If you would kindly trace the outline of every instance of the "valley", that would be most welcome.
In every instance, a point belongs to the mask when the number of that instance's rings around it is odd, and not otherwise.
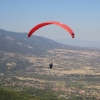
[[[18,91],[24,93],[28,94],[32,96],[37,96],[33,98],[35,98],[40,97],[37,99],[32,99],[35,100],[65,100],[91,100],[99,100],[100,98],[100,49],[81,47],[66,45],[60,44],[47,38],[35,36],[29,39],[28,40],[27,35],[28,34],[24,33],[23,34],[14,32],[9,32],[4,30],[0,30],[0,36],[1,34],[0,41],[0,84],[1,92],[2,88],[8,88],[18,92]],[[52,69],[48,69],[51,62],[53,63],[53,67]],[[3,91],[7,91],[5,89]],[[8,92],[11,90],[7,90]],[[16,92],[14,93],[17,94]],[[30,96],[28,97],[31,98]]]

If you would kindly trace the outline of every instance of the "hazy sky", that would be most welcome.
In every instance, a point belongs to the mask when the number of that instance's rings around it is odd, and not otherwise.
[[[42,22],[47,21],[58,21],[66,24],[72,28],[75,33],[75,38],[77,39],[88,40],[99,41],[100,39],[100,0],[0,0],[0,28],[3,29],[10,31],[21,32],[26,32],[28,33],[31,28],[35,25]],[[52,39],[71,39],[71,37],[68,32],[58,26],[54,25],[49,25],[45,27],[44,27],[34,33],[36,34],[34,35],[38,35],[46,37]]]

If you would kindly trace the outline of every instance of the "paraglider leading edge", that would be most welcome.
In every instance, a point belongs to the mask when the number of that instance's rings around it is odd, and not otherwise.
[[[35,26],[29,31],[28,36],[29,37],[36,31],[42,27],[48,25],[54,24],[59,26],[63,28],[69,32],[72,38],[75,38],[75,35],[71,28],[68,26],[59,22],[54,21],[50,21],[48,22],[44,22],[39,24]]]

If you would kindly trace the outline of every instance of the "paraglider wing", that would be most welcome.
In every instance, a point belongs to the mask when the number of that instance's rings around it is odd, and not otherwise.
[[[73,39],[74,37],[74,33],[71,28],[66,25],[59,22],[54,21],[50,21],[48,22],[44,22],[39,24],[32,28],[28,34],[28,38],[29,37],[37,30],[42,27],[47,25],[54,24],[59,26],[63,28],[69,32]]]

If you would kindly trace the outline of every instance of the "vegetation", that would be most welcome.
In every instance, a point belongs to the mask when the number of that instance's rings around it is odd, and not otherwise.
[[[49,91],[35,90],[34,91],[30,89],[30,90],[20,92],[18,91],[13,90],[8,88],[0,87],[0,100],[66,100],[64,99],[60,99],[56,97],[58,96],[53,95],[53,93]],[[34,96],[34,94],[38,95],[39,96]]]
[[[30,96],[17,91],[11,90],[7,88],[0,88],[0,100],[31,100],[32,97]],[[36,100],[38,100],[37,98]],[[35,100],[35,99],[34,98],[34,100]]]

